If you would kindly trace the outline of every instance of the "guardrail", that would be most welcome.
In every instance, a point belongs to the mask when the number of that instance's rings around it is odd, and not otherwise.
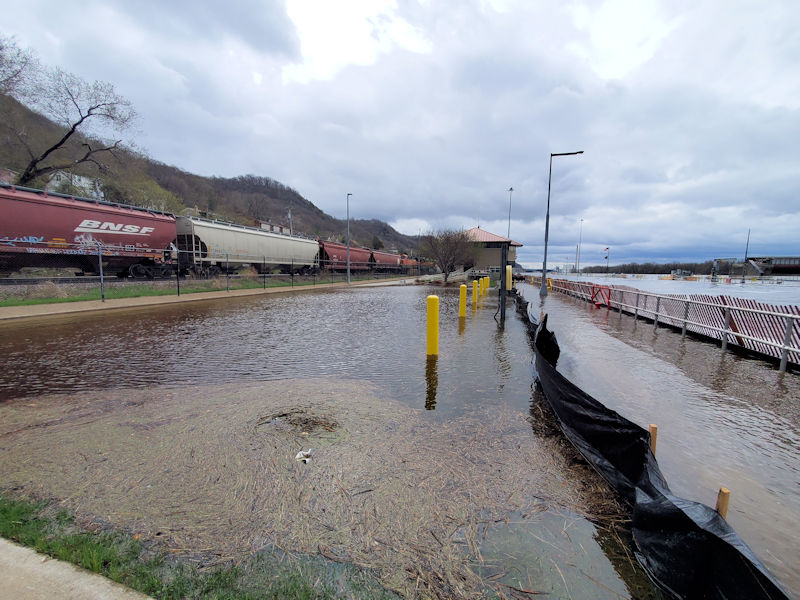
[[[789,362],[800,367],[800,306],[769,305],[754,300],[725,296],[697,295],[669,295],[650,293],[626,286],[612,286],[593,283],[548,278],[548,289],[569,295],[611,309],[652,320],[655,328],[660,324],[681,330],[682,337],[688,332],[720,341],[723,351],[731,344],[768,357],[780,360],[779,369],[785,371]],[[541,285],[541,277],[533,277],[533,281]]]

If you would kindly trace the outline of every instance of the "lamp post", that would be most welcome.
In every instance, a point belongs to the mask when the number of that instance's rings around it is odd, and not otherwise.
[[[510,239],[510,234],[511,212],[511,199],[513,190],[513,186],[508,189],[509,193],[509,212],[508,229],[507,238]]]
[[[548,183],[547,208],[546,213],[544,252],[542,270],[542,280],[540,292],[540,297],[546,297],[547,295],[546,279],[547,263],[547,250],[549,234],[549,219],[550,197],[552,166],[552,158],[555,156],[563,156],[583,154],[583,151],[574,151],[576,152],[558,153],[550,153],[550,161]]]
[[[346,251],[347,273],[347,284],[350,285],[350,235],[349,212],[349,199],[352,194],[348,192],[346,196],[347,214],[347,247]]]
[[[576,252],[576,263],[575,268],[576,274],[579,274],[580,254],[581,245],[582,237],[582,226],[583,220],[581,217],[580,221],[579,236],[579,240]]]
[[[748,258],[749,245],[750,229],[748,229],[746,248],[745,253],[745,257],[743,265],[742,275],[741,282],[743,285],[745,282],[745,275]]]

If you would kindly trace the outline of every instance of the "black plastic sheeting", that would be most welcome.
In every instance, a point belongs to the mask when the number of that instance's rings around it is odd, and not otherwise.
[[[547,315],[538,323],[528,314],[532,328],[536,328],[535,341],[535,366],[544,395],[565,435],[584,457],[611,485],[632,508],[632,533],[637,559],[655,582],[665,591],[678,598],[761,599],[788,599],[779,585],[750,549],[718,513],[707,505],[673,496],[650,448],[650,433],[606,407],[574,385],[555,369],[560,351],[554,333],[546,328]]]

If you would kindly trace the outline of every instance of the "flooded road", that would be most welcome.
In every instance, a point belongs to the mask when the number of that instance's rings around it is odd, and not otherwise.
[[[236,299],[229,302],[194,302],[139,311],[66,316],[34,327],[29,323],[0,323],[0,350],[5,367],[0,377],[0,402],[37,395],[118,388],[172,387],[207,383],[260,382],[290,378],[300,374],[307,377],[333,376],[369,380],[415,408],[435,408],[435,414],[445,417],[466,410],[476,403],[500,402],[526,411],[530,397],[530,357],[525,330],[511,309],[507,328],[499,328],[493,316],[497,309],[497,296],[481,299],[481,310],[469,310],[463,324],[457,318],[458,289],[408,286],[322,291]],[[425,329],[426,296],[431,293],[441,295],[440,357],[434,365],[426,364]],[[426,371],[439,380],[435,394],[426,380]]]
[[[562,351],[557,368],[579,387],[646,429],[651,422],[659,426],[657,458],[674,494],[714,506],[720,485],[732,490],[728,521],[788,590],[800,590],[800,455],[800,376],[780,373],[770,364],[722,352],[717,346],[687,338],[649,323],[558,294],[550,294],[541,305],[538,290],[526,285],[521,287],[527,298],[534,298],[534,315],[543,309],[550,315],[548,324],[556,333]]]

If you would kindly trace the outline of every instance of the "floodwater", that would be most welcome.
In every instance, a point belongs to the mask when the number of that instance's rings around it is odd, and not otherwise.
[[[533,314],[545,311],[562,349],[557,368],[574,383],[617,412],[646,428],[651,422],[658,425],[657,458],[674,494],[714,506],[718,489],[723,486],[732,490],[728,521],[776,577],[797,598],[800,588],[800,441],[800,375],[780,373],[768,363],[722,352],[718,346],[689,338],[647,322],[559,294],[551,294],[541,301],[537,289],[523,284],[522,293],[532,302]]]
[[[0,407],[32,406],[32,399],[56,394],[97,398],[126,390],[174,396],[173,390],[286,382],[300,377],[330,381],[364,380],[380,390],[375,396],[403,404],[427,422],[452,432],[495,407],[499,413],[518,412],[521,422],[531,409],[531,354],[526,329],[510,305],[504,328],[496,322],[497,300],[495,291],[461,322],[457,316],[457,289],[408,286],[320,291],[235,299],[228,302],[196,302],[137,311],[71,316],[39,323],[0,323],[0,348],[5,364],[0,376]],[[608,312],[554,293],[544,303],[562,347],[559,369],[588,392],[639,424],[659,424],[658,459],[674,493],[712,505],[721,484],[733,490],[728,520],[787,589],[800,589],[796,541],[800,532],[800,441],[798,437],[800,385],[796,375],[781,375],[766,364],[720,353],[718,348]],[[618,560],[623,552],[604,528],[566,509],[557,515],[514,514],[485,530],[481,553],[488,563],[503,564],[503,572],[484,572],[485,577],[514,587],[548,592],[550,597],[640,598],[659,597],[629,562]],[[439,360],[426,360],[425,337],[426,295],[434,293],[442,298]],[[574,474],[564,471],[564,485],[572,489]],[[523,285],[522,291],[540,302],[534,290]]]
[[[297,376],[365,379],[386,387],[389,393],[416,408],[435,409],[435,416],[444,418],[469,409],[473,403],[498,402],[526,410],[530,397],[530,356],[526,334],[510,305],[507,328],[499,328],[493,316],[497,309],[497,297],[483,298],[481,311],[468,310],[465,321],[459,325],[457,314],[458,289],[404,286],[284,294],[225,302],[194,302],[138,312],[71,316],[39,326],[0,324],[0,349],[5,367],[0,377],[0,402],[36,395],[118,388],[139,388],[279,380]],[[426,296],[431,293],[441,295],[440,358],[433,363],[426,362],[425,329]],[[435,389],[428,384],[433,379],[439,379]]]
[[[27,454],[24,464],[0,468],[0,486],[35,481],[36,473],[53,473],[32,489],[58,496],[80,493],[80,504],[125,522],[125,514],[145,514],[144,501],[158,484],[173,504],[180,505],[179,486],[192,494],[208,494],[206,520],[224,524],[225,519],[211,518],[212,508],[231,502],[192,479],[188,464],[200,458],[199,449],[184,457],[201,431],[210,429],[207,446],[221,449],[229,438],[242,454],[224,460],[243,464],[233,484],[249,506],[260,505],[271,486],[263,473],[282,467],[280,451],[265,462],[262,448],[256,463],[245,460],[256,444],[248,425],[255,417],[255,401],[276,410],[275,399],[264,397],[271,384],[288,400],[310,390],[304,406],[313,406],[320,394],[352,393],[352,414],[346,415],[346,397],[326,406],[344,424],[364,412],[366,393],[350,382],[367,381],[386,406],[374,408],[376,423],[363,416],[361,429],[385,432],[370,453],[360,455],[348,473],[368,472],[369,459],[397,463],[398,472],[375,483],[376,489],[388,481],[443,480],[441,505],[468,508],[483,494],[499,497],[507,515],[488,515],[479,540],[466,536],[480,562],[473,568],[493,584],[548,593],[549,597],[660,598],[611,528],[587,519],[592,494],[605,487],[588,468],[571,466],[550,440],[539,439],[526,421],[532,395],[531,354],[526,328],[509,302],[505,327],[498,324],[496,291],[462,320],[457,317],[458,288],[404,286],[362,289],[356,288],[233,299],[229,302],[196,302],[137,311],[76,315],[50,321],[0,324],[0,349],[5,361],[0,377],[0,415],[10,423],[2,449],[13,462]],[[436,361],[426,358],[425,335],[426,296],[433,293],[441,297],[440,355]],[[443,463],[430,478],[419,476],[406,462],[416,449],[429,448]],[[237,503],[229,507],[233,520],[257,529],[252,515]],[[87,482],[83,464],[100,447],[104,448],[93,466],[101,482]],[[217,457],[206,456],[206,471],[234,478]],[[123,454],[122,446],[132,448],[138,435],[151,441],[141,456]],[[115,506],[113,478],[125,484],[124,507]],[[184,467],[188,477],[180,486],[159,479],[173,476]],[[385,412],[395,411],[403,425],[376,421]],[[52,458],[51,445],[61,443],[69,456]],[[179,530],[200,531],[195,517]],[[244,532],[237,539],[252,547],[255,538]],[[396,436],[404,431],[422,438],[402,440]],[[230,415],[211,424],[209,413]],[[348,424],[353,439],[366,433]],[[91,450],[75,447],[85,435]],[[487,488],[460,489],[472,481]],[[314,388],[300,379],[322,382]],[[485,453],[493,447],[503,451],[498,455]],[[84,456],[74,467],[71,455]],[[167,468],[170,455],[181,458]],[[101,471],[117,466],[122,473]],[[252,471],[252,482],[240,480]],[[448,535],[459,535],[450,523]],[[9,440],[20,439],[18,449]]]

